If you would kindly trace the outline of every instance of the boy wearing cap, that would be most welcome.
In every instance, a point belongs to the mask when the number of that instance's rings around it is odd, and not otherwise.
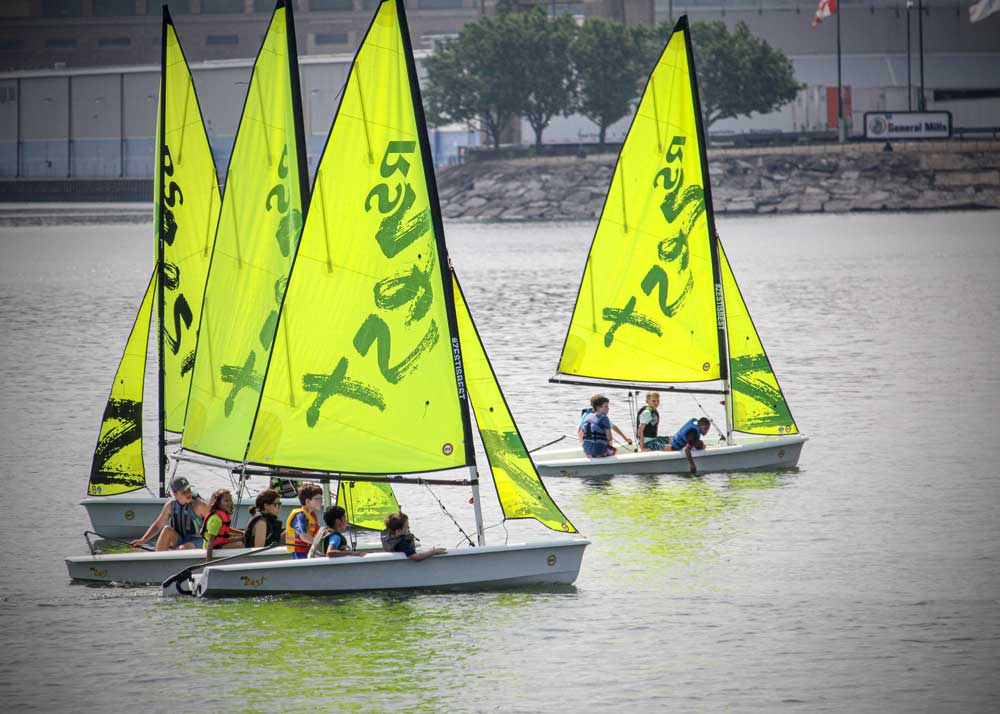
[[[141,538],[132,541],[131,545],[137,548],[142,547],[154,534],[159,533],[156,545],[156,551],[164,551],[172,549],[191,549],[201,547],[203,541],[199,534],[201,523],[209,514],[208,504],[195,494],[188,479],[182,476],[178,476],[170,481],[170,487],[173,497],[165,504],[158,517]]]

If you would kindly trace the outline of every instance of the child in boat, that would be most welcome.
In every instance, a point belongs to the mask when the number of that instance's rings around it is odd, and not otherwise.
[[[285,525],[285,541],[288,549],[292,554],[292,559],[303,559],[307,558],[309,550],[316,534],[319,530],[318,520],[316,515],[322,507],[322,487],[312,483],[306,483],[300,487],[298,495],[301,506],[290,513]]]
[[[650,450],[664,450],[668,444],[668,438],[664,436],[658,436],[659,413],[658,408],[660,401],[660,393],[652,391],[647,393],[644,406],[638,412],[636,425],[637,441],[639,451]]]
[[[595,413],[595,400],[602,400],[609,404],[609,400],[601,395],[597,394],[591,398],[591,407],[582,409],[577,432],[578,438],[581,443],[586,439],[586,435],[584,431],[584,423],[590,415]],[[621,437],[622,441],[632,444],[632,440],[622,432],[618,426],[608,417],[610,429],[617,433]],[[612,438],[609,432],[607,444],[610,446],[612,442]],[[612,446],[612,454],[604,454],[611,455],[616,452]]]
[[[159,533],[156,545],[156,551],[164,551],[174,549],[194,549],[202,546],[203,540],[199,533],[201,521],[210,514],[208,504],[195,493],[188,479],[183,476],[175,476],[168,485],[174,497],[167,501],[156,520],[150,526],[141,538],[130,541],[133,547],[140,548],[154,535]]]
[[[385,522],[386,528],[381,532],[382,549],[389,552],[402,552],[411,560],[420,561],[435,555],[448,552],[445,548],[437,547],[417,554],[414,536],[410,533],[408,516],[400,511],[386,517]]]
[[[203,521],[200,533],[204,540],[204,547],[206,551],[206,560],[211,560],[214,549],[229,548],[239,548],[244,546],[244,532],[230,526],[231,516],[234,509],[234,501],[231,492],[227,489],[218,489],[212,494],[209,504],[209,516]]]
[[[340,506],[334,505],[326,509],[323,516],[325,526],[318,531],[308,554],[308,558],[323,557],[361,556],[365,554],[351,550],[347,537],[343,534],[348,525],[345,509]]]
[[[612,430],[613,426],[608,415],[610,407],[610,400],[602,395],[594,395],[591,400],[592,411],[583,418],[580,428],[584,453],[590,458],[598,458],[616,455],[616,450],[612,445]],[[630,443],[630,439],[624,437]]]
[[[692,455],[692,450],[705,450],[705,445],[701,438],[708,433],[712,422],[704,416],[696,420],[691,418],[672,436],[669,450],[676,451],[684,450],[689,463],[691,475],[698,472]]]
[[[246,547],[257,548],[277,545],[282,542],[282,524],[279,517],[281,506],[281,496],[275,489],[267,488],[259,492],[256,498],[254,506],[249,509],[252,517],[247,526],[244,538]]]

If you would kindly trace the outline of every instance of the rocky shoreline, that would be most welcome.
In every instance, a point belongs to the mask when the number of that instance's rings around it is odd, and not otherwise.
[[[714,208],[717,214],[749,214],[842,213],[857,211],[914,211],[1000,208],[1000,141],[946,141],[938,142],[896,142],[888,152],[883,144],[860,144],[708,150]],[[445,219],[462,221],[542,221],[594,219],[600,214],[617,155],[612,153],[590,156],[476,161],[438,171],[439,194]]]

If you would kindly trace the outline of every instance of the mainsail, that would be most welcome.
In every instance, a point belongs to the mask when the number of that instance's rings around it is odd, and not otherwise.
[[[688,383],[724,379],[726,374],[714,226],[687,20],[681,18],[650,76],[619,156],[588,258],[559,365],[561,375],[635,383]]]
[[[220,204],[217,174],[192,77],[169,13],[164,7],[161,40],[161,70],[157,124],[157,147],[154,176],[154,224],[157,265],[141,304],[105,410],[98,445],[94,455],[88,495],[103,496],[139,490],[145,486],[145,473],[142,456],[142,403],[149,328],[155,298],[158,319],[160,462],[162,496],[165,461],[163,453],[164,431],[182,431],[196,347],[203,292]]]
[[[280,315],[279,327],[246,460],[275,466],[355,474],[405,474],[453,469],[475,463],[448,266],[420,100],[415,90],[416,74],[401,13],[394,2],[382,2],[355,58],[315,179],[311,206]]]
[[[463,346],[462,361],[466,381],[478,428],[490,465],[500,504],[506,519],[534,519],[553,530],[576,533],[576,529],[551,498],[537,472],[510,412],[469,311],[457,279],[453,275],[460,338]]]
[[[194,370],[182,443],[184,449],[238,462],[244,459],[259,399],[264,374],[274,341],[278,317],[304,218],[308,184],[294,28],[290,3],[279,0],[255,63],[229,165],[202,315],[198,354]]]
[[[145,487],[145,474],[142,450],[142,410],[144,377],[156,274],[151,278],[137,314],[115,377],[112,389],[103,415],[99,438],[94,454],[88,488],[88,496],[105,496],[137,490]]]
[[[163,31],[164,44],[159,127],[160,149],[154,176],[158,215],[156,222],[162,294],[158,306],[160,339],[163,429],[180,433],[184,427],[186,407],[194,362],[203,295],[220,207],[220,197],[217,173],[191,74],[168,11],[164,8]]]
[[[720,241],[719,252],[721,258],[732,390],[733,427],[736,431],[766,435],[799,433],[751,318]]]

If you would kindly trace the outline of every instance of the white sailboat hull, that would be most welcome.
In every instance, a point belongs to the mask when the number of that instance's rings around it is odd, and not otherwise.
[[[66,557],[66,563],[70,577],[75,580],[96,583],[111,583],[135,585],[158,584],[184,569],[205,563],[205,552],[202,548],[159,552],[138,551],[133,553],[121,553]],[[283,546],[251,554],[245,557],[256,562],[290,560],[290,554]],[[248,549],[224,549],[215,552],[216,558],[228,557],[252,552]]]
[[[121,496],[95,497],[84,498],[80,503],[87,511],[93,531],[103,537],[130,540],[141,537],[159,515],[167,499],[126,494]],[[239,524],[246,524],[250,518],[249,509],[253,504],[253,500],[241,499],[237,505],[236,517]],[[280,517],[284,523],[292,509],[299,506],[297,499],[283,499]]]
[[[588,458],[579,446],[572,449],[540,451],[532,455],[537,469],[542,476],[570,476],[583,477],[634,474],[690,474],[690,466],[683,451],[648,451],[632,453],[621,450],[615,456],[600,458]],[[698,473],[791,468],[796,466],[806,437],[799,435],[788,436],[755,438],[737,441],[734,445],[707,445],[706,449],[692,452]]]
[[[377,552],[361,557],[322,558],[272,563],[237,564],[208,567],[193,576],[190,586],[195,595],[203,597],[284,593],[322,594],[359,591],[417,589],[489,589],[538,584],[573,583],[577,578],[587,540],[573,539],[459,549],[416,562],[399,553]],[[164,595],[177,595],[175,586],[164,588]]]

